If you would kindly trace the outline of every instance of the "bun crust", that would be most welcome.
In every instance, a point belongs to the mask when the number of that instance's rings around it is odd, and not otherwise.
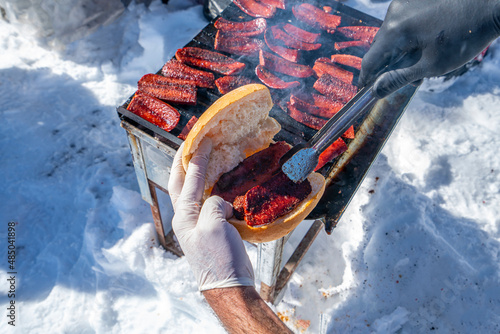
[[[212,188],[221,175],[231,170],[247,157],[269,146],[273,138],[280,130],[280,124],[268,115],[273,105],[269,90],[266,86],[259,84],[250,84],[236,89],[224,95],[209,107],[200,117],[187,136],[182,154],[182,163],[186,171],[190,160],[203,138],[208,137],[212,140],[212,151],[208,163],[205,187],[205,200],[209,195]],[[293,230],[314,208],[320,199],[325,189],[325,179],[321,174],[313,173],[308,177],[313,192],[292,211],[267,225],[253,227],[247,225],[245,221],[238,220],[233,217],[229,221],[239,232],[243,240],[256,243],[267,242],[281,238]]]

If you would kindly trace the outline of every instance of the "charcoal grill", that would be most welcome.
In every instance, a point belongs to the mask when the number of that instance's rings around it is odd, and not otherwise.
[[[372,106],[370,113],[355,123],[356,137],[348,142],[348,151],[320,170],[327,180],[327,187],[321,201],[307,219],[314,221],[288,261],[282,265],[283,247],[290,235],[275,241],[258,245],[257,277],[261,283],[261,296],[267,301],[275,303],[280,300],[286,284],[314,240],[323,227],[331,234],[370,167],[390,135],[416,91],[418,87],[408,86],[379,101]],[[215,89],[198,88],[198,103],[194,106],[173,105],[179,110],[181,117],[179,124],[171,132],[167,132],[130,112],[126,109],[131,97],[117,109],[121,124],[127,133],[139,186],[143,199],[151,205],[153,217],[160,244],[166,249],[181,257],[182,251],[177,244],[169,221],[162,221],[156,193],[157,189],[167,193],[167,185],[173,158],[182,141],[177,137],[192,116],[198,117],[214,102],[222,95]],[[289,91],[270,90],[275,104],[270,113],[282,126],[282,130],[276,135],[275,140],[283,140],[293,145],[309,140],[317,132],[297,122],[286,114],[282,107],[289,95]],[[342,26],[355,25],[380,26],[382,21],[335,1],[321,4],[332,7],[333,13],[342,17]],[[214,20],[185,46],[194,46],[213,50],[216,31],[213,24]],[[232,3],[219,15],[230,20],[252,20]],[[301,63],[310,64],[319,57],[328,57],[335,52],[332,48],[323,47],[316,51],[309,51]],[[253,70],[258,63],[258,57],[233,57],[247,64],[247,69],[242,73],[258,82]],[[278,10],[277,15],[268,21],[269,26],[279,22],[294,21],[290,10],[284,11]],[[320,43],[333,45],[335,41],[346,40],[341,35],[322,33]],[[365,52],[359,49],[350,49],[349,53],[362,57]],[[314,79],[310,78],[303,81],[303,86],[312,88]]]

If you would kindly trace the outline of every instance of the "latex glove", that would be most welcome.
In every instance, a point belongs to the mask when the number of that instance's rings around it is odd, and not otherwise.
[[[372,46],[363,59],[359,82],[360,86],[364,86],[374,81],[374,94],[381,98],[408,84],[424,78],[443,75],[465,64],[481,52],[496,38],[500,35],[500,0],[393,0],[388,10],[384,22],[376,36]],[[381,71],[387,71],[382,75],[377,78]],[[395,65],[391,68],[383,70],[389,65]],[[399,57],[399,62],[394,64]]]
[[[227,219],[232,216],[232,205],[217,196],[213,196],[207,199],[202,206],[201,202],[204,190],[206,170],[212,146],[210,139],[204,139],[189,163],[187,173],[184,172],[181,156],[183,145],[179,148],[173,162],[168,188],[175,212],[172,223],[173,230],[196,278],[201,291],[217,288],[254,285],[254,276],[253,269],[242,240],[235,227],[228,223]]]

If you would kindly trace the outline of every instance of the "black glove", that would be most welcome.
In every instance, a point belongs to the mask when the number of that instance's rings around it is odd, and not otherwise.
[[[363,59],[359,82],[360,86],[364,86],[375,81],[374,88],[374,94],[381,98],[408,84],[425,78],[443,75],[465,64],[486,48],[492,41],[500,35],[500,0],[393,0],[389,8],[382,26],[377,34],[371,47]]]

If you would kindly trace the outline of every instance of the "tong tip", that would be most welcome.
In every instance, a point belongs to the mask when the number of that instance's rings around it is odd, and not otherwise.
[[[311,148],[306,148],[296,152],[291,158],[282,165],[282,170],[292,181],[296,182],[303,182],[314,170],[318,163],[318,157],[315,150]]]

